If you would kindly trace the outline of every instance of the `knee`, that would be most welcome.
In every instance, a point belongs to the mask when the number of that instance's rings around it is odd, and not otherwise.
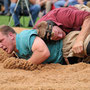
[[[56,8],[60,7],[59,3],[55,2],[57,3],[54,3],[54,5]]]
[[[11,3],[10,8],[10,9],[14,9],[16,5],[16,3]]]
[[[16,3],[11,3],[10,8],[10,12],[12,13],[13,12],[15,7],[16,7]]]

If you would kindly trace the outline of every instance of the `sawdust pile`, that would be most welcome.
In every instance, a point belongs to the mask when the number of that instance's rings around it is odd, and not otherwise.
[[[37,65],[33,64],[32,63],[28,61],[27,63],[27,61],[23,59],[20,59],[12,57],[10,58],[9,58],[5,60],[3,65],[5,69],[6,68],[9,69],[7,68],[12,69],[17,69],[15,68],[28,70],[33,70],[37,68]]]

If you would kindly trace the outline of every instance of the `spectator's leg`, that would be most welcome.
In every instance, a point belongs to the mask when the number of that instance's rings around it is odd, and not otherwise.
[[[87,5],[90,9],[90,1],[89,2],[88,0]]]
[[[41,8],[40,5],[36,4],[35,5],[31,5],[30,8],[30,12],[32,16],[32,17],[34,24],[37,18]],[[33,26],[31,20],[29,23],[30,28],[31,27]]]
[[[65,3],[65,1],[63,0],[59,1],[58,1],[54,3],[55,8],[63,7]]]
[[[9,10],[9,1],[8,0],[4,0],[4,5],[5,9],[4,14],[7,14]]]
[[[51,9],[52,2],[51,1],[47,1],[46,4],[46,13],[48,13]]]
[[[10,8],[10,12],[13,16],[14,21],[15,25],[15,26],[19,26],[20,25],[19,18],[20,10],[20,6],[18,6],[15,12],[14,14],[14,12],[15,6],[16,8],[16,3],[11,3]]]
[[[87,1],[84,1],[84,5],[87,5]]]
[[[73,1],[69,2],[68,6],[71,5],[72,6],[78,4],[80,4],[76,1]]]

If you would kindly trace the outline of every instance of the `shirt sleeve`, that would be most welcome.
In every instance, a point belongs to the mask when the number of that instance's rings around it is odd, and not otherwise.
[[[32,31],[32,32],[29,38],[29,46],[28,44],[29,50],[32,50],[32,46],[37,35],[37,32],[36,31]]]

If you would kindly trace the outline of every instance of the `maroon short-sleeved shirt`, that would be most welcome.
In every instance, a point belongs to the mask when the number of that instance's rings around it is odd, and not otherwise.
[[[40,21],[39,19],[34,27],[35,29],[37,25],[42,21],[50,20],[54,22],[59,26],[61,26],[61,27],[66,33],[70,33],[68,32],[75,30],[80,30],[81,27],[85,18],[90,15],[90,12],[82,11],[77,9],[77,8],[70,6],[71,7],[63,8],[58,8],[51,11],[40,19]]]

